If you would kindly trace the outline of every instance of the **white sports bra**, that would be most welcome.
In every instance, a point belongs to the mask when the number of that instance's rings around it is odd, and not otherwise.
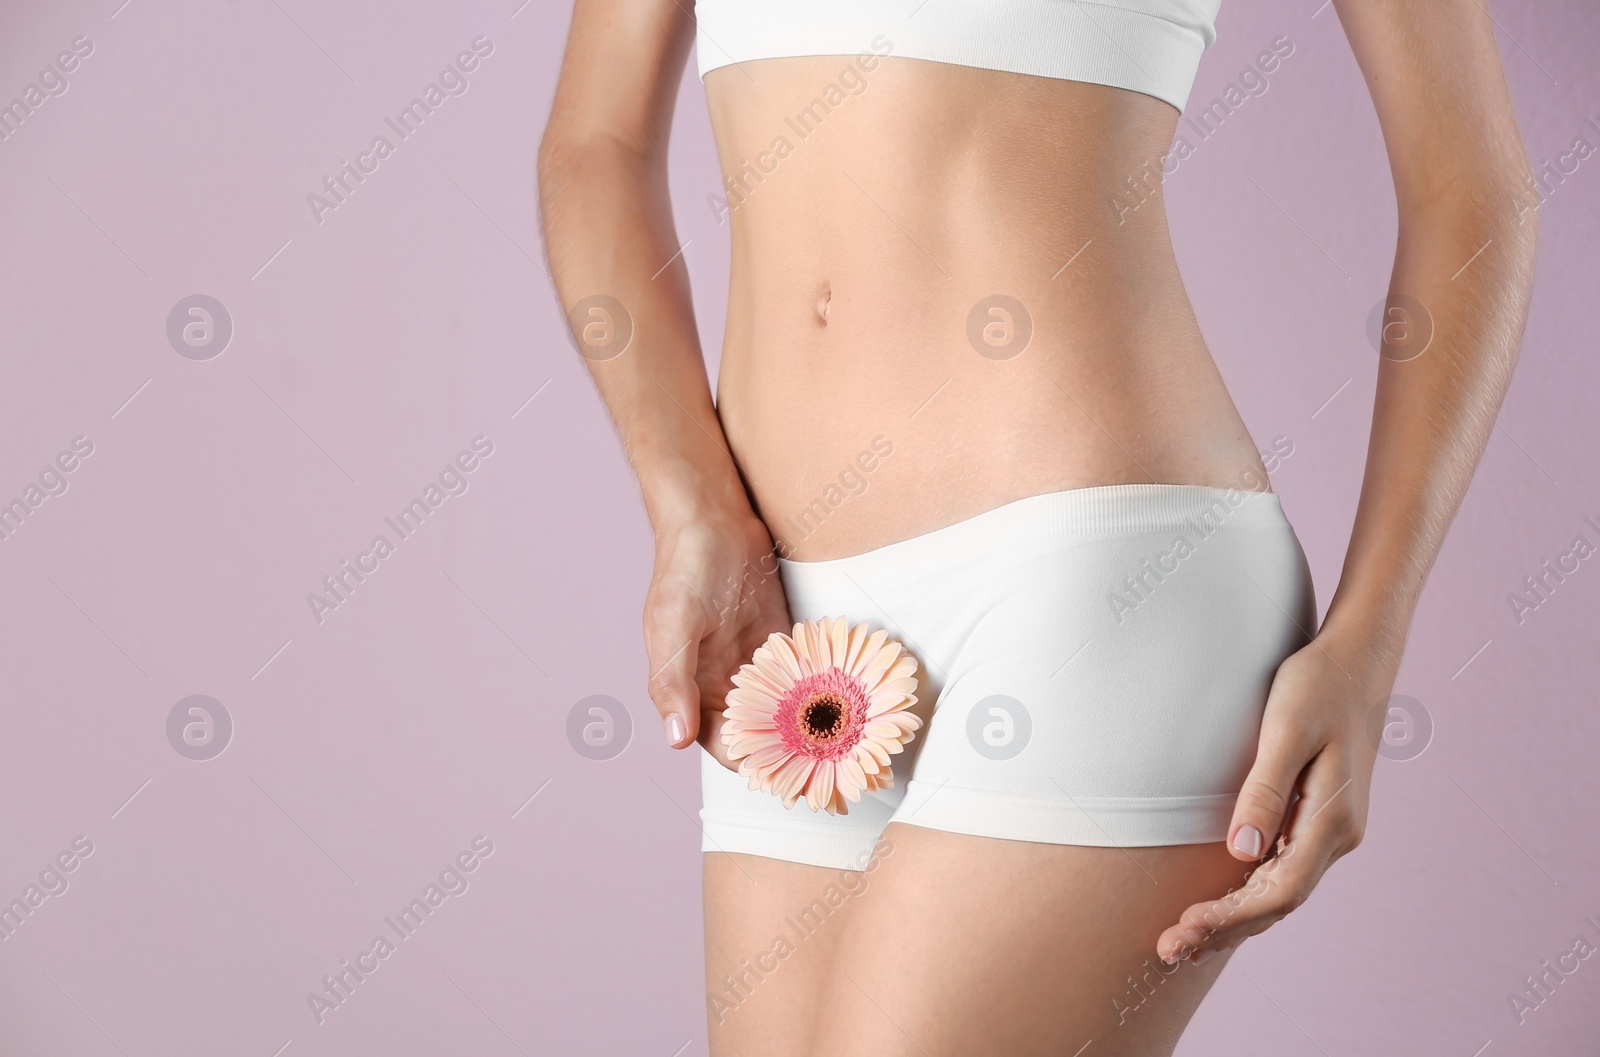
[[[868,52],[1121,87],[1159,98],[1183,110],[1203,51],[1215,41],[1214,23],[1221,0],[695,0],[699,76],[718,67],[756,59],[789,56],[846,55]]]

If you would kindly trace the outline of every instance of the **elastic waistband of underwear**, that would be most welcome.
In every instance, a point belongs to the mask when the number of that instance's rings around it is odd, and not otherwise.
[[[778,560],[789,573],[849,572],[853,568],[905,563],[929,566],[985,548],[1002,548],[1006,552],[1099,539],[1170,532],[1205,535],[1231,527],[1289,528],[1277,493],[1202,485],[1133,483],[1085,487],[1045,493],[1012,501],[947,526],[854,555],[818,561]]]

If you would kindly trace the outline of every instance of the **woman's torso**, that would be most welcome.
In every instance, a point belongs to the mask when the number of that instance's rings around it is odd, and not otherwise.
[[[1015,499],[1065,488],[1144,481],[1262,488],[1266,472],[1200,335],[1170,244],[1158,175],[1179,115],[1171,104],[1127,89],[889,56],[870,62],[841,55],[773,58],[710,70],[704,79],[726,188],[725,217],[732,229],[732,275],[718,399],[723,429],[782,556],[811,561],[853,554],[941,527]]]

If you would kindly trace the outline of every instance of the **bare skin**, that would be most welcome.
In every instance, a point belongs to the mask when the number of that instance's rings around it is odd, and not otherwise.
[[[762,516],[786,557],[812,561],[856,553],[933,529],[1028,495],[1085,485],[1147,481],[1227,485],[1267,476],[1201,337],[1176,268],[1157,180],[1142,203],[1123,183],[1170,147],[1179,112],[1153,97],[1107,86],[1011,75],[889,56],[864,73],[857,57],[826,56],[773,60],[713,70],[705,81],[724,171],[760,157],[778,133],[800,140],[785,121],[851,67],[863,83],[759,183],[747,178],[730,194],[734,268],[718,405],[724,429]],[[967,330],[975,305],[996,293],[1019,301],[1026,320],[979,312],[983,322],[1033,331],[1024,352],[1002,360],[980,354]],[[864,490],[818,524],[806,512],[876,435],[894,444]]]
[[[1178,114],[1162,101],[1118,89],[883,57],[795,151],[739,189],[740,172],[853,60],[848,56],[764,60],[711,72],[705,86],[730,194],[733,273],[718,403],[709,391],[665,183],[666,134],[694,27],[673,0],[577,0],[556,101],[540,152],[540,193],[551,269],[568,311],[596,293],[622,303],[635,329],[627,352],[589,362],[639,479],[658,545],[644,622],[652,693],[674,748],[702,744],[727,765],[718,734],[730,675],[770,633],[790,626],[773,553],[808,561],[861,552],[1041,491],[1129,481],[1236,485],[1265,475],[1199,333],[1172,256],[1158,184],[1129,212],[1125,181],[1168,148]],[[1375,747],[1367,717],[1390,694],[1416,599],[1486,442],[1515,360],[1530,289],[1535,220],[1517,207],[1526,167],[1486,12],[1470,0],[1335,0],[1388,143],[1401,229],[1391,290],[1427,305],[1435,334],[1425,355],[1381,358],[1363,491],[1339,587],[1312,642],[1281,665],[1266,705],[1257,761],[1240,795],[1226,844],[1120,850],[998,841],[894,823],[869,883],[743,992],[731,1010],[714,1000],[841,872],[729,853],[705,856],[705,900],[712,1053],[728,1056],[1071,1054],[1092,1038],[1095,1054],[1169,1054],[1231,948],[1290,913],[1363,833]],[[1027,349],[1007,359],[986,355],[968,337],[973,306],[993,293],[1020,301],[1033,328]],[[895,445],[864,491],[808,525],[801,514],[880,435]]]
[[[706,855],[707,971],[712,1049],[720,1057],[787,1057],[812,1054],[1046,1054],[1068,1057],[1092,1039],[1094,1053],[1140,1055],[1168,1052],[1228,957],[1166,964],[1157,956],[1151,939],[1183,910],[1196,892],[1222,892],[1241,883],[1247,869],[1216,844],[1119,850],[994,840],[893,823],[882,838],[890,845],[864,887],[803,938],[797,915],[834,885],[843,890],[842,872],[743,855]],[[790,939],[794,953],[753,963],[780,935]],[[728,981],[746,966],[777,971],[744,977],[743,990],[730,993]]]

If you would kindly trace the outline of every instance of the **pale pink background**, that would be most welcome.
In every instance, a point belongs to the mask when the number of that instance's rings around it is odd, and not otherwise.
[[[71,1],[0,6],[0,102],[12,97],[80,33],[95,51],[0,148],[0,499],[9,500],[80,433],[95,451],[0,550],[0,901],[10,902],[80,834],[96,849],[0,950],[0,1054],[34,1055],[704,1054],[696,756],[666,750],[646,695],[638,618],[651,558],[647,522],[609,423],[571,346],[542,264],[532,176],[569,10],[555,2]],[[1600,158],[1590,159],[1545,204],[1537,291],[1515,387],[1423,600],[1397,690],[1423,701],[1437,726],[1428,751],[1410,762],[1379,761],[1367,841],[1295,916],[1243,949],[1195,1020],[1180,1054],[1251,1056],[1590,1054],[1600,1025],[1600,960],[1589,961],[1519,1027],[1506,997],[1600,916],[1600,723],[1595,712],[1600,565],[1590,561],[1519,627],[1505,598],[1600,516],[1596,279]],[[1204,331],[1259,444],[1285,434],[1296,446],[1273,480],[1310,556],[1322,605],[1333,593],[1359,484],[1375,366],[1364,322],[1386,285],[1396,224],[1384,154],[1370,104],[1331,7],[1228,0],[1193,96],[1208,101],[1277,35],[1295,42],[1264,96],[1251,99],[1168,180],[1175,241]],[[1590,3],[1493,3],[1516,105],[1535,164],[1600,135],[1600,20]],[[671,151],[680,231],[713,364],[727,279],[726,233],[704,201],[719,179],[691,57]],[[319,626],[305,598],[480,433],[496,446],[469,484]],[[481,833],[496,850],[441,909],[318,1027],[304,998]],[[469,84],[318,224],[304,198],[480,34],[494,43]],[[614,761],[583,759],[564,736],[568,709],[590,693],[622,699],[636,722],[634,742]],[[219,298],[236,325],[226,353],[202,363],[177,356],[164,331],[173,304],[195,292]],[[167,743],[166,714],[191,693],[225,703],[237,728],[223,755],[196,763]]]

